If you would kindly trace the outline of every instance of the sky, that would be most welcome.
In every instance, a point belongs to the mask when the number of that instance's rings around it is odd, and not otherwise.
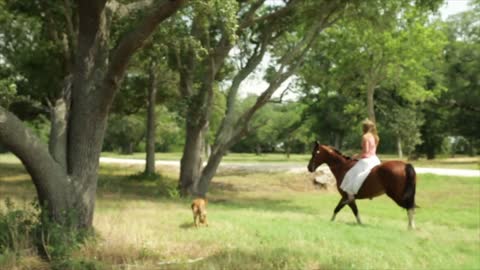
[[[259,94],[267,88],[268,84],[262,79],[265,69],[268,66],[269,58],[267,54],[264,59],[255,73],[251,75],[244,81],[240,87],[240,95],[244,97],[249,94]],[[439,13],[444,21],[448,16],[462,12],[466,11],[470,8],[469,5],[470,0],[446,0],[439,10]],[[292,78],[289,78],[276,92],[274,97],[279,95],[292,81]],[[286,94],[285,99],[295,99],[295,93]],[[273,2],[276,0],[268,0]]]
[[[445,19],[449,16],[454,14],[468,10],[470,7],[468,6],[469,0],[447,0],[449,1],[445,1],[444,5],[439,10],[441,15],[443,19]]]

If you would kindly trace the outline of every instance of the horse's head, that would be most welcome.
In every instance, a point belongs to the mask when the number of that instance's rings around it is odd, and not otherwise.
[[[308,167],[309,172],[314,172],[318,167],[324,163],[328,162],[327,161],[330,156],[332,150],[327,146],[319,144],[319,143],[320,142],[316,141],[312,152],[312,156],[310,160],[307,169]]]

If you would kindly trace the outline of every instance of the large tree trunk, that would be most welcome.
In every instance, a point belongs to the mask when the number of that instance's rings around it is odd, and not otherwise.
[[[255,145],[255,153],[257,156],[261,155],[262,151],[262,149],[260,143],[257,142]]]
[[[204,62],[205,71],[203,76],[197,93],[193,94],[189,88],[193,85],[191,80],[187,79],[181,79],[181,87],[185,93],[189,92],[190,105],[187,112],[186,119],[186,140],[181,161],[180,176],[178,188],[182,197],[190,194],[194,194],[195,187],[199,180],[202,170],[203,163],[202,158],[206,142],[206,133],[208,130],[209,121],[212,110],[214,92],[213,87],[214,85],[215,75],[218,71],[218,67],[214,63],[214,58],[210,55]]]
[[[427,145],[426,151],[426,155],[428,160],[432,160],[435,159],[436,155],[436,151],[434,146],[429,145],[428,147]]]
[[[208,191],[211,180],[214,176],[219,166],[222,159],[226,152],[225,148],[217,149],[212,152],[209,159],[207,164],[203,170],[200,178],[198,182],[194,185],[194,189],[193,193],[197,196],[201,197],[205,197]]]
[[[181,162],[180,173],[179,186],[178,188],[182,196],[185,196],[192,193],[195,185],[198,181],[201,174],[202,164],[202,159],[204,140],[204,128],[191,124],[187,122],[186,129],[186,140],[182,157]]]
[[[397,140],[397,147],[399,159],[402,159],[403,158],[403,154],[402,143],[401,139],[398,135]]]
[[[340,133],[336,132],[335,131],[334,137],[335,141],[334,139],[334,147],[337,149],[341,149],[341,147],[342,137]]]
[[[72,182],[75,188],[73,196],[76,202],[75,210],[78,216],[79,224],[82,227],[91,227],[93,219],[93,211],[95,204],[95,197],[98,177],[97,173],[106,125],[106,114],[101,113],[96,110],[89,110],[88,103],[93,103],[93,100],[83,100],[77,96],[72,103],[72,110],[69,125],[69,137],[68,154],[68,167]],[[80,95],[82,93],[76,93],[76,95]]]
[[[208,140],[205,140],[204,146],[205,154],[205,158],[208,159],[209,159],[209,158],[211,154],[211,146],[208,142]]]
[[[109,33],[107,26],[104,3],[97,3],[93,6],[85,5],[80,5],[79,10],[80,17],[78,51],[73,77],[71,110],[69,115],[68,136],[68,170],[74,189],[72,196],[76,202],[75,209],[78,221],[80,227],[92,227],[93,217],[98,176],[97,173],[109,108],[113,99],[104,100],[102,96],[105,92],[114,91],[114,86],[110,84],[104,84],[103,80],[107,70],[108,45],[107,41]]]
[[[367,108],[368,118],[375,123],[376,123],[376,120],[374,106],[374,99],[375,85],[376,84],[372,83],[368,85],[367,90]]]
[[[106,1],[93,2],[87,1],[78,1],[80,19],[76,63],[73,80],[71,112],[69,120],[68,142],[68,171],[72,183],[74,187],[75,209],[78,213],[78,225],[84,227],[92,227],[96,191],[97,187],[99,159],[102,147],[108,114],[115,95],[119,88],[129,61],[134,53],[143,46],[145,41],[155,29],[158,24],[176,12],[186,0],[172,0],[159,2],[152,11],[147,15],[129,32],[123,36],[110,54],[109,50],[110,18],[107,18],[105,7]]]
[[[71,94],[72,76],[68,75],[64,80],[64,86],[62,90],[62,97],[56,100],[55,104],[50,105],[50,118],[51,126],[49,140],[49,150],[54,160],[62,166],[66,171],[67,165],[67,131],[68,115],[70,108]]]
[[[471,157],[475,156],[476,152],[475,154],[474,139],[470,138],[469,140],[468,138],[468,155]]]
[[[285,151],[287,159],[290,159],[290,149],[291,151],[290,146],[291,148],[290,144],[290,140],[288,137],[285,142]]]
[[[68,110],[65,99],[61,98],[56,101],[54,106],[50,108],[50,120],[51,124],[49,140],[49,149],[50,153],[57,163],[58,162],[63,168],[67,169],[67,132]]]
[[[150,80],[150,84],[148,90],[148,101],[147,124],[146,149],[146,161],[145,174],[150,175],[155,174],[155,146],[156,128],[155,109],[157,89],[157,78],[155,64],[152,64],[150,68],[150,74],[149,72]]]

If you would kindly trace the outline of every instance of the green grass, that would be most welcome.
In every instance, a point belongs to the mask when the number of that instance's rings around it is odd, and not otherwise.
[[[210,227],[193,228],[188,199],[173,198],[169,191],[176,186],[177,169],[165,167],[159,169],[162,175],[156,178],[144,179],[136,173],[143,168],[132,166],[127,167],[101,166],[94,226],[100,237],[97,243],[88,243],[74,255],[77,259],[94,258],[110,268],[134,269],[480,269],[480,179],[419,175],[416,199],[421,208],[417,210],[416,221],[418,230],[408,231],[406,213],[385,196],[357,202],[365,226],[358,226],[349,208],[339,213],[335,222],[328,221],[339,198],[337,192],[314,189],[309,174],[252,174],[224,171],[215,178],[209,195],[208,216]],[[0,197],[8,196],[20,203],[31,200],[35,189],[19,164],[0,164]],[[28,269],[28,260],[24,259],[22,264],[9,263],[21,269]]]

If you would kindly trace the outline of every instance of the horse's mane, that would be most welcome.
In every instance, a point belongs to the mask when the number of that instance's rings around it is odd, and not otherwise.
[[[335,147],[329,146],[328,146],[329,148],[339,155],[348,160],[352,160],[353,159],[349,156],[347,156],[343,154],[337,149]]]

